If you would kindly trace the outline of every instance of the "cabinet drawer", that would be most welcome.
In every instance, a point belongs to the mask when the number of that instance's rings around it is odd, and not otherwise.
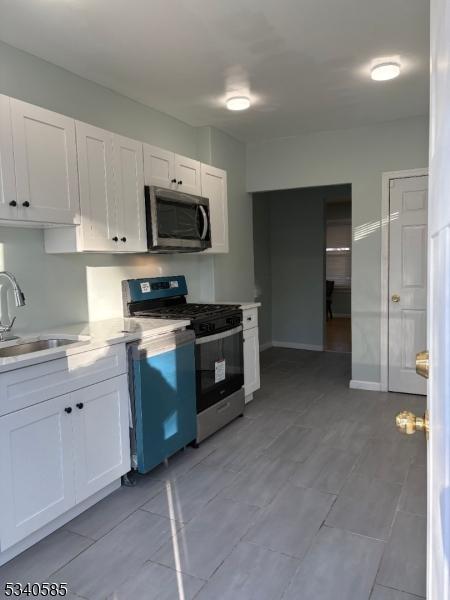
[[[258,309],[256,308],[252,308],[250,309],[244,309],[243,312],[243,329],[249,329],[257,326],[258,324]]]
[[[127,366],[125,345],[124,343],[89,351],[42,363],[2,374],[0,378],[0,416],[4,415],[81,388],[116,376],[127,372]]]

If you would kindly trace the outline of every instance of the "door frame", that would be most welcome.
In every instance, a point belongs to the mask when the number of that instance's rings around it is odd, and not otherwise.
[[[390,183],[391,180],[408,178],[413,177],[428,176],[428,167],[426,168],[420,168],[382,173],[382,198],[380,228],[381,230],[381,279],[380,283],[381,297],[380,322],[380,387],[381,391],[388,391],[389,382],[388,378],[389,364],[389,338],[388,334],[389,316],[389,233]]]

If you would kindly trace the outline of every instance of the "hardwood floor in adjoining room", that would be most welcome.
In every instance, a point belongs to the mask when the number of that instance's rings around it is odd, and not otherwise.
[[[325,351],[332,352],[347,353],[351,352],[351,319],[348,317],[335,317],[327,321],[326,322],[326,336]]]
[[[425,597],[426,445],[424,436],[403,436],[395,431],[394,414],[402,409],[425,410],[424,397],[349,389],[350,354],[311,352],[277,348],[261,353],[262,386],[246,409],[246,414],[201,444],[199,449],[187,448],[145,477],[139,477],[137,487],[121,489],[0,569],[0,582],[33,580],[68,582],[71,600],[120,599],[209,600],[411,600]]]

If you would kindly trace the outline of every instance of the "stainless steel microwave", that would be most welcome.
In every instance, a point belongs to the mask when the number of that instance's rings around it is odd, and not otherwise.
[[[189,194],[156,186],[145,186],[145,198],[147,237],[148,251],[158,253],[193,252],[203,251],[211,246],[211,234],[209,202],[208,198]]]

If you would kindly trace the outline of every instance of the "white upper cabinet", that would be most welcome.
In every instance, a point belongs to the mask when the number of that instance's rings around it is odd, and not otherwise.
[[[200,162],[196,160],[176,154],[175,155],[175,168],[176,190],[195,195],[201,195],[201,175]]]
[[[173,189],[191,194],[198,195],[201,193],[201,183],[200,162],[191,158],[182,156],[158,147],[147,144],[144,144],[144,159],[145,185],[154,185],[169,189]]]
[[[0,95],[0,219],[18,219],[18,214],[13,157],[12,134],[10,108],[10,100],[8,96]]]
[[[18,218],[23,221],[33,221],[47,223],[73,224],[79,222],[79,197],[75,133],[75,123],[73,119],[15,99],[10,99],[15,173],[17,192]]]
[[[205,252],[214,253],[225,253],[229,252],[228,230],[228,214],[227,191],[227,175],[225,171],[202,163],[201,168],[201,195],[209,199],[210,206],[211,236],[212,247]]]
[[[51,253],[88,251],[99,252],[145,252],[147,248],[146,241],[143,158],[142,143],[81,122],[76,122],[77,148],[81,212],[81,226],[77,228],[66,228],[46,229],[45,234],[45,243],[46,251]]]
[[[81,249],[91,251],[116,251],[118,247],[118,234],[116,225],[117,221],[115,203],[113,163],[113,134],[106,131],[77,121],[76,126],[78,162],[80,188],[81,218]],[[52,232],[47,232],[49,238]]]
[[[174,153],[168,151],[148,144],[143,144],[144,154],[144,162],[145,184],[159,186],[168,189],[176,189],[175,166],[175,157]]]
[[[143,146],[140,142],[118,135],[113,135],[114,161],[117,218],[117,226],[120,250],[132,252],[145,252],[147,248],[145,216],[144,193]]]

